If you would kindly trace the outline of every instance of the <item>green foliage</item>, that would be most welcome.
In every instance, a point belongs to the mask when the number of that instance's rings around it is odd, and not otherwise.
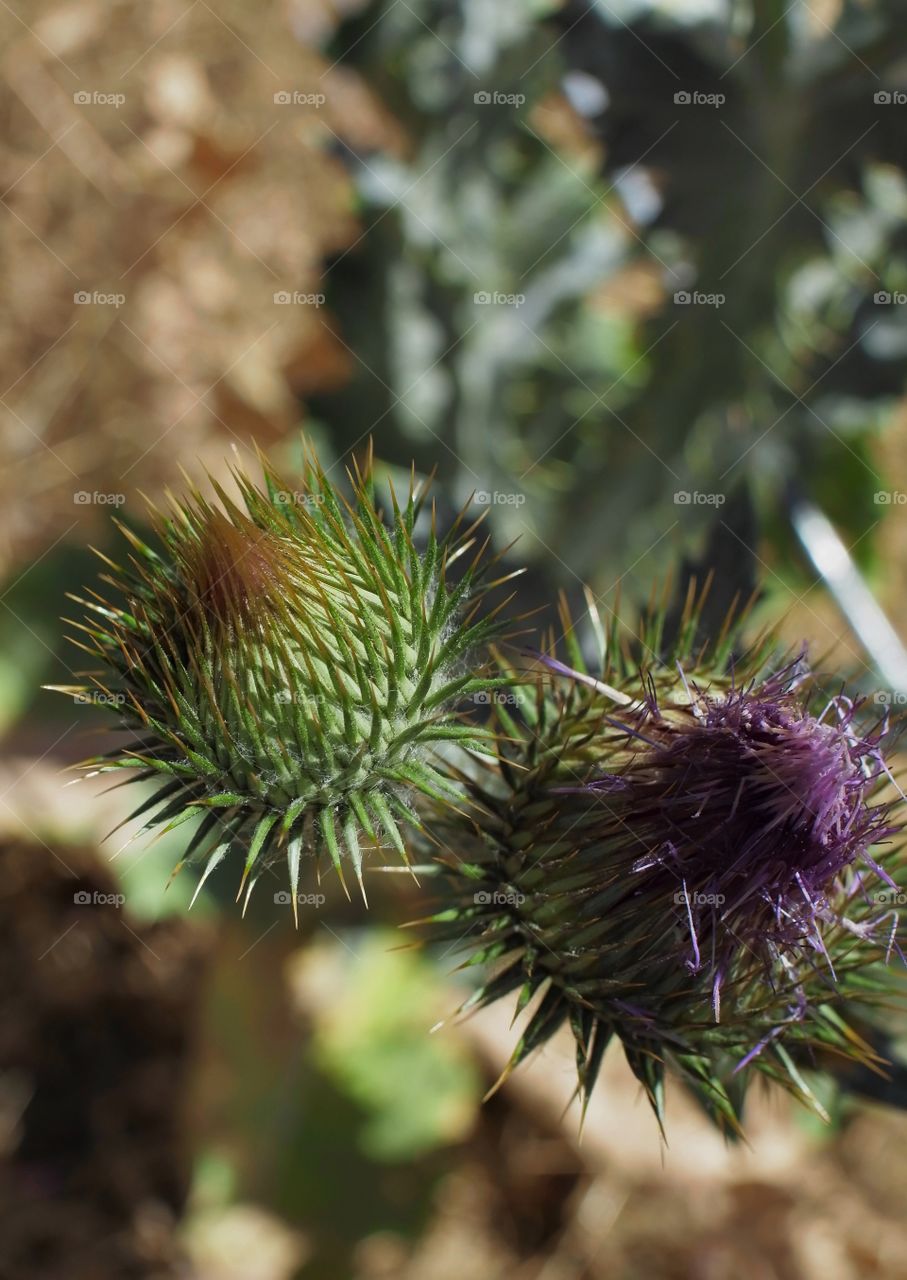
[[[461,499],[476,486],[520,495],[523,504],[492,507],[492,524],[503,542],[521,534],[521,554],[557,582],[564,567],[598,587],[644,556],[650,576],[663,574],[678,550],[697,555],[712,517],[720,528],[739,490],[751,497],[772,561],[802,574],[787,518],[788,481],[826,510],[865,564],[872,560],[875,492],[887,488],[877,444],[904,386],[907,357],[905,306],[879,301],[907,288],[907,152],[895,92],[904,91],[905,15],[897,2],[846,3],[823,15],[790,5],[522,4],[483,5],[424,0],[401,6],[387,1],[344,27],[335,49],[375,87],[413,141],[405,160],[374,154],[349,158],[362,195],[366,238],[328,274],[331,303],[360,362],[350,386],[317,406],[337,438],[379,413],[387,448],[426,462],[443,438],[442,478]],[[678,490],[717,495],[730,505],[676,505]],[[565,124],[564,96],[586,101],[585,116]],[[523,305],[475,303],[497,294]],[[722,300],[714,305],[681,301],[696,294]],[[683,93],[713,100],[677,102]]]
[[[399,949],[399,941],[388,931],[369,930],[335,945],[328,939],[301,954],[294,969],[294,982],[312,989],[315,1009],[315,1051],[317,1064],[365,1110],[368,1118],[362,1134],[363,1149],[375,1160],[394,1161],[414,1159],[443,1144],[463,1139],[474,1119],[481,1093],[481,1079],[462,1042],[453,1036],[426,1034],[443,1010],[444,990],[434,967],[415,951]]]

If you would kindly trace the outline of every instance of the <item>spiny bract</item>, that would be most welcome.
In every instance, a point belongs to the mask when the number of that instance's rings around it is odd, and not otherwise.
[[[447,852],[440,857],[453,903],[426,922],[429,937],[460,943],[471,953],[466,963],[490,966],[488,978],[468,1003],[484,1005],[513,991],[531,1016],[511,1059],[513,1066],[567,1022],[576,1039],[579,1089],[587,1099],[608,1043],[617,1037],[661,1120],[666,1067],[687,1081],[719,1123],[736,1130],[747,1080],[754,1070],[774,1078],[821,1111],[803,1072],[829,1052],[878,1070],[881,1059],[846,1020],[893,990],[884,962],[898,949],[895,875],[905,876],[889,797],[897,790],[884,757],[888,721],[858,728],[862,708],[838,692],[823,696],[803,657],[771,666],[769,642],[734,656],[732,626],[705,647],[695,641],[700,604],[691,593],[677,639],[662,658],[662,618],[655,610],[631,645],[615,619],[607,638],[596,616],[601,662],[590,675],[565,612],[569,665],[547,653],[540,680],[512,671],[513,687],[496,705],[502,731],[497,762],[473,761],[459,779],[478,810],[473,828],[440,812],[430,828]]]
[[[157,809],[144,829],[205,814],[182,860],[206,859],[202,882],[233,846],[243,848],[248,892],[274,860],[286,856],[294,907],[302,853],[326,851],[343,879],[343,856],[348,853],[361,886],[362,840],[388,842],[407,860],[399,823],[416,821],[409,795],[420,791],[441,798],[449,788],[433,757],[438,744],[456,742],[488,751],[482,732],[465,725],[455,710],[459,701],[496,685],[469,663],[496,626],[493,614],[477,621],[480,604],[483,546],[455,584],[448,580],[449,565],[472,546],[475,524],[462,532],[463,515],[445,540],[436,536],[434,511],[425,514],[424,550],[413,541],[425,494],[411,485],[407,502],[400,508],[392,491],[389,523],[385,524],[375,504],[371,466],[352,477],[352,500],[341,499],[315,461],[307,461],[301,492],[265,469],[265,491],[237,472],[241,506],[215,484],[219,508],[195,491],[166,518],[155,512],[163,549],[156,551],[127,529],[122,530],[134,549],[127,568],[107,561],[114,573],[104,577],[126,600],[81,599],[95,617],[80,629],[90,638],[82,647],[104,661],[104,671],[83,673],[122,706],[123,727],[137,730],[137,740],[89,763],[101,770],[132,769],[140,779],[161,778],[161,788],[131,816]]]

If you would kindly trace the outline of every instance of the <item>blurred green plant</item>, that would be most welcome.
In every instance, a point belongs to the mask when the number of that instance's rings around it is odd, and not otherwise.
[[[720,507],[749,494],[763,535],[781,578],[803,576],[789,533],[786,502],[793,481],[839,525],[864,565],[872,563],[875,493],[885,488],[875,445],[903,388],[907,359],[907,224],[907,150],[901,125],[906,31],[899,2],[841,3],[826,12],[784,3],[667,6],[646,1],[527,5],[413,0],[413,5],[378,5],[342,27],[332,51],[367,78],[403,124],[411,141],[405,160],[375,154],[350,157],[364,203],[365,237],[329,269],[330,296],[359,374],[341,396],[317,401],[317,411],[343,439],[349,423],[379,422],[388,453],[442,456],[441,478],[460,499],[478,488],[503,541],[522,533],[521,554],[556,580],[566,571],[600,586],[643,556],[655,576],[678,554],[698,552],[706,524],[731,518]],[[741,575],[754,553],[740,546]]]
[[[444,1012],[445,986],[435,965],[419,952],[401,948],[393,931],[374,928],[345,932],[341,940],[321,939],[296,955],[289,980],[314,1020],[315,1063],[363,1109],[366,1117],[361,1130],[362,1149],[371,1159],[393,1162],[415,1159],[440,1146],[463,1140],[474,1122],[482,1093],[481,1075],[464,1042],[453,1035],[431,1036],[427,1032]]]

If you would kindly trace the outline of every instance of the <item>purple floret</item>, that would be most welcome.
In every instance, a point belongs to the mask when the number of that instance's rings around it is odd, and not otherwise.
[[[861,865],[888,880],[868,851],[900,828],[891,819],[890,805],[871,800],[888,772],[881,747],[887,726],[859,730],[855,704],[843,697],[834,698],[818,717],[801,705],[802,668],[799,662],[761,683],[717,694],[694,691],[688,705],[668,711],[653,704],[641,708],[625,727],[632,757],[587,785],[600,799],[614,840],[627,848],[635,891],[668,899],[688,943],[684,961],[691,972],[710,971],[716,1017],[724,975],[743,951],[769,966],[781,955],[798,962],[810,953],[834,975],[823,938],[824,926],[842,923],[845,873]],[[640,731],[656,746],[639,745]]]

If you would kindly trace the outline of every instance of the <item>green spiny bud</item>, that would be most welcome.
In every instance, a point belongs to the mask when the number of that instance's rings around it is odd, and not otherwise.
[[[450,564],[473,546],[476,524],[463,531],[463,514],[445,539],[436,534],[434,510],[425,514],[424,548],[416,549],[416,525],[425,502],[413,483],[403,507],[393,495],[387,524],[375,504],[371,467],[351,477],[352,498],[344,501],[314,461],[309,461],[302,491],[294,492],[267,469],[265,490],[237,472],[240,505],[215,484],[219,508],[195,491],[167,517],[154,513],[162,546],[157,551],[124,527],[134,554],[104,577],[126,601],[80,600],[91,612],[84,649],[103,661],[103,670],[83,673],[122,706],[124,726],[138,735],[130,744],[88,763],[100,771],[126,769],[162,785],[133,815],[154,811],[143,830],[204,815],[182,861],[206,859],[202,882],[235,845],[244,851],[247,898],[264,868],[285,856],[295,905],[302,855],[326,853],[342,877],[347,855],[362,885],[363,842],[388,843],[407,860],[400,823],[417,821],[410,796],[422,792],[440,801],[451,790],[434,754],[440,744],[455,743],[489,752],[485,731],[464,725],[456,709],[460,700],[497,684],[471,665],[496,626],[494,615],[478,619],[481,604],[484,544],[455,583],[449,579]]]

